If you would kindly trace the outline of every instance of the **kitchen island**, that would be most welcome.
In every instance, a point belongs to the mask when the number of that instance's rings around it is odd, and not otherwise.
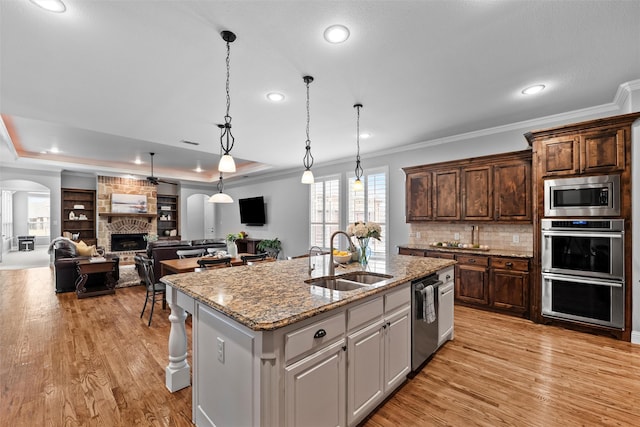
[[[312,424],[352,425],[361,420],[405,380],[410,368],[410,281],[450,267],[456,261],[395,255],[380,261],[372,260],[367,267],[368,272],[392,277],[381,277],[379,282],[348,291],[337,291],[307,284],[305,280],[329,275],[327,255],[299,259],[167,276],[161,279],[167,286],[167,300],[171,308],[171,330],[169,340],[169,364],[166,370],[166,385],[172,392],[190,385],[190,368],[187,362],[186,312],[193,314],[193,421],[198,425],[228,425],[275,426]],[[335,275],[362,270],[358,264],[336,268]],[[315,267],[309,276],[309,264]]]

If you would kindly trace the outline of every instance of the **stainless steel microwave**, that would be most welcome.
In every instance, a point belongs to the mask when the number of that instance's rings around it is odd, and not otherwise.
[[[544,181],[544,195],[545,217],[571,216],[575,217],[608,216],[620,216],[620,175],[601,175],[599,176],[592,176],[550,179]]]

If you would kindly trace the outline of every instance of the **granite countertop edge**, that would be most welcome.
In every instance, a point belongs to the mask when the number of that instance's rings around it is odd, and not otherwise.
[[[449,247],[438,247],[425,244],[405,244],[397,246],[400,248],[446,252],[465,254],[471,254],[508,257],[519,258],[533,258],[532,252],[526,251],[521,251],[506,249],[491,249],[487,250],[473,249],[464,249]]]
[[[174,288],[254,331],[272,331],[330,311],[386,291],[415,279],[428,275],[455,264],[454,260],[393,255],[377,265],[374,261],[368,268],[370,272],[393,275],[393,278],[349,292],[337,292],[311,286],[303,281],[309,278],[306,259],[285,260],[272,263],[216,269],[203,272],[168,275],[161,278],[161,282]],[[336,269],[335,275],[362,270],[358,264],[352,264]],[[321,256],[324,264],[315,271],[312,277],[325,276],[328,256]]]

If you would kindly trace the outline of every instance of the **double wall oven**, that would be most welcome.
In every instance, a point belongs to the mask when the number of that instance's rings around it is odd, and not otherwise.
[[[624,220],[618,219],[576,218],[570,219],[541,219],[542,240],[541,245],[542,296],[542,314],[546,316],[583,322],[622,329],[624,324],[625,268],[624,263]]]

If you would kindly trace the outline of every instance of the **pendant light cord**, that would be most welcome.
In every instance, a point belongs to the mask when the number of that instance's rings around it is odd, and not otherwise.
[[[355,104],[354,106],[357,110],[357,130],[356,134],[357,148],[356,165],[355,172],[356,180],[359,181],[363,173],[363,170],[361,166],[360,151],[360,125],[359,127],[360,119],[360,109],[362,106],[362,104]]]
[[[311,153],[310,128],[310,107],[309,84],[313,81],[313,77],[309,76],[305,76],[303,79],[306,84],[306,143],[305,141],[306,149],[305,155],[303,158],[303,164],[307,171],[313,166],[314,159]]]
[[[220,137],[220,143],[225,155],[228,155],[234,146],[235,139],[231,132],[231,125],[230,106],[231,102],[230,93],[230,43],[235,40],[235,35],[232,33],[223,31],[222,36],[226,43],[226,47],[227,51],[226,58],[226,113],[224,117],[224,130]]]

